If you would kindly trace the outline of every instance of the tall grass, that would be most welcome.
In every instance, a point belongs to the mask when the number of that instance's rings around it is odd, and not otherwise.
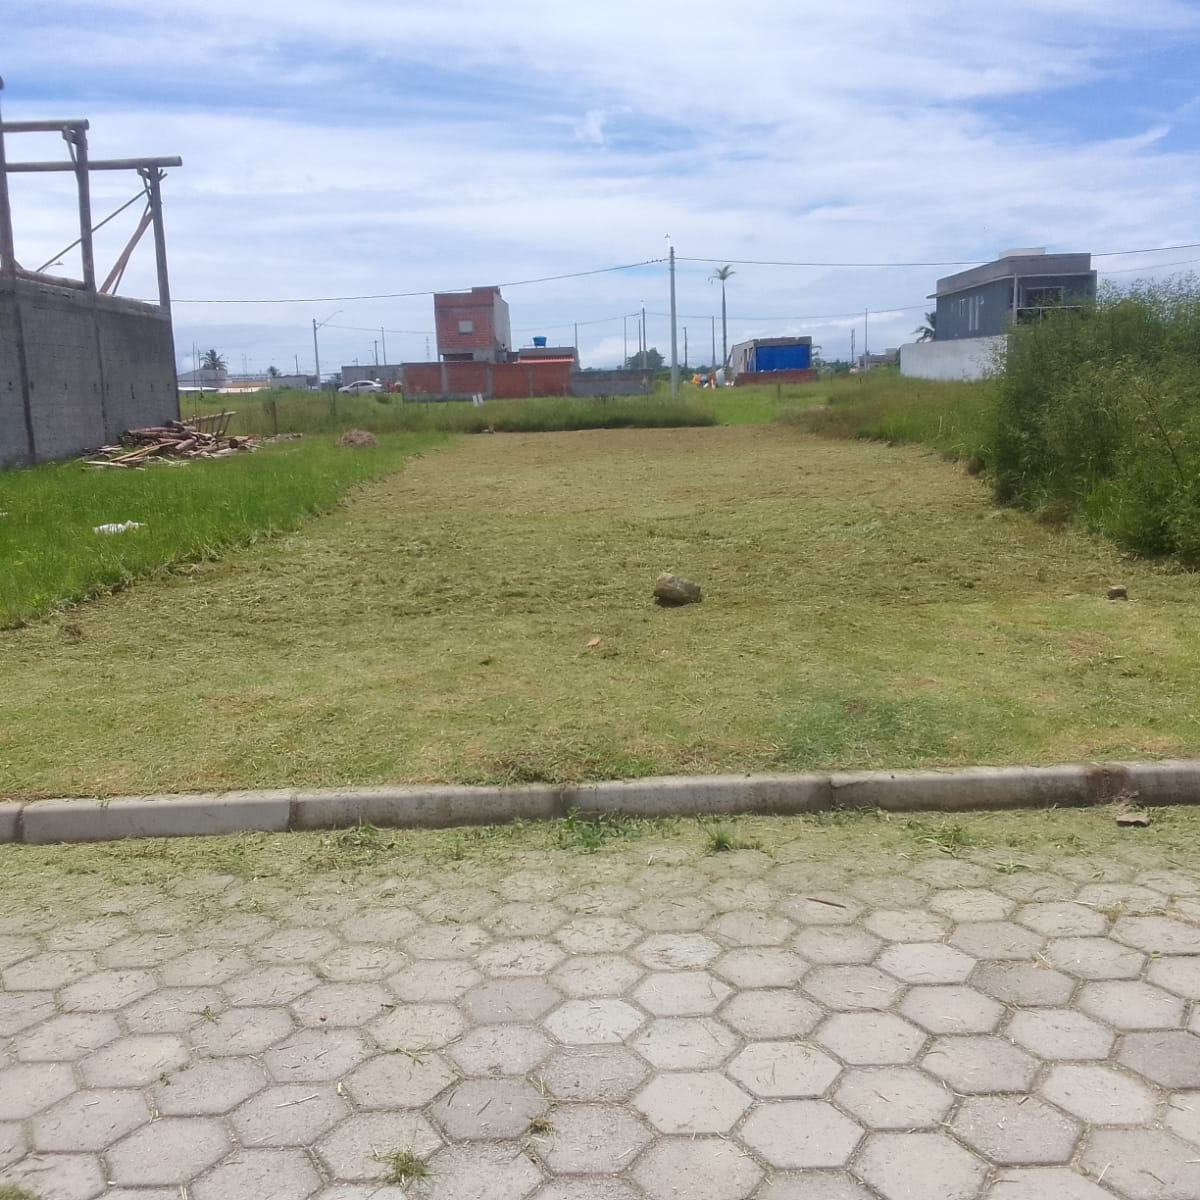
[[[541,398],[514,400],[490,400],[477,407],[468,401],[412,402],[387,393],[354,395],[275,389],[242,397],[205,397],[201,408],[193,398],[184,402],[184,419],[193,412],[215,411],[216,400],[227,401],[237,414],[229,429],[238,434],[267,434],[278,432],[335,433],[354,427],[378,433],[401,432],[480,433],[490,429],[496,432],[531,432],[604,428],[703,426],[717,423],[710,408],[693,399],[662,396],[609,399]]]
[[[177,465],[157,464],[141,470],[94,470],[72,462],[0,473],[0,628],[17,626],[49,611],[128,585],[135,578],[180,568],[182,564],[214,558],[225,549],[295,528],[308,516],[330,509],[353,483],[397,469],[409,455],[438,441],[436,435],[390,438],[373,447],[340,448],[328,437],[273,444],[250,454]],[[96,526],[134,522],[142,527],[115,534],[95,533]]]
[[[998,386],[996,420],[987,455],[1000,501],[1081,521],[1130,551],[1153,556],[1172,555],[1188,566],[1200,566],[1200,281],[1194,277],[1103,292],[1095,305],[1080,312],[1051,313],[1045,321],[1015,329]]]

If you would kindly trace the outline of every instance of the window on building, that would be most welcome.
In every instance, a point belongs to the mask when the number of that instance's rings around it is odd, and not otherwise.
[[[458,332],[461,334],[470,334],[474,332],[474,321],[470,319],[460,319],[458,322]]]
[[[1062,286],[1049,286],[1028,288],[1025,293],[1025,307],[1034,308],[1061,305],[1064,298],[1064,290]]]

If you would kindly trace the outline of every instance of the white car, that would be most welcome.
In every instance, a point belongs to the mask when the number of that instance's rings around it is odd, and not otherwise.
[[[365,379],[355,381],[338,388],[339,393],[359,394],[364,393],[377,393],[385,391],[384,386],[378,381]]]

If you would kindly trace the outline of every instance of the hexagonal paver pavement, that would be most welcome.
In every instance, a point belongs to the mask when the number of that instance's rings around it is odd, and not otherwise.
[[[811,834],[728,854],[709,854],[649,828],[592,852],[525,848],[519,835],[482,833],[466,858],[411,851],[427,835],[408,832],[392,853],[356,873],[314,867],[291,881],[220,873],[205,857],[154,887],[87,876],[76,899],[0,913],[0,1182],[56,1200],[594,1200],[1198,1200],[1200,1186],[1200,871],[1156,859],[1149,839],[1124,841],[1126,858],[1030,851],[1028,870],[997,870],[995,850],[852,856],[837,862],[812,853]]]

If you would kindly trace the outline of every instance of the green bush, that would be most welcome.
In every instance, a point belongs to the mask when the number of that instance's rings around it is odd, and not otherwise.
[[[1052,312],[1042,321],[1016,328],[1011,336],[1004,370],[998,381],[994,426],[985,452],[998,500],[1036,510],[1064,511],[1125,548],[1146,555],[1174,555],[1189,567],[1200,563],[1200,287],[1195,278],[1103,292],[1095,304],[1080,311]]]

